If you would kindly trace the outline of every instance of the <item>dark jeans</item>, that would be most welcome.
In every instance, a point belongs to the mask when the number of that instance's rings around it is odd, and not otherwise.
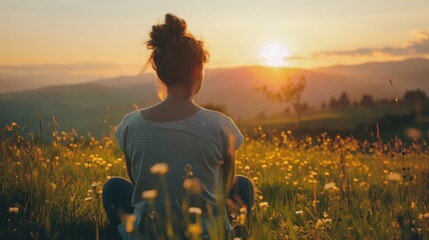
[[[134,185],[126,179],[121,177],[113,177],[108,180],[105,184],[103,188],[103,192],[102,196],[103,200],[103,204],[108,218],[111,224],[116,227],[121,223],[121,221],[118,215],[118,211],[122,211],[129,214],[133,213],[134,209],[131,203],[131,201],[134,189]],[[247,212],[249,216],[249,214],[254,202],[254,189],[253,185],[249,179],[245,176],[237,175],[234,180],[234,184],[229,197],[230,198],[239,205],[246,205],[248,210]]]

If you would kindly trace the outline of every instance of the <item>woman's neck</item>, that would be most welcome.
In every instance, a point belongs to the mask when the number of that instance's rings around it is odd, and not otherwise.
[[[167,97],[159,104],[166,106],[175,106],[179,108],[184,108],[182,107],[189,108],[189,107],[193,108],[197,106],[194,101],[193,98],[175,98],[167,95]]]
[[[151,121],[158,122],[168,122],[175,121],[187,118],[193,115],[201,109],[201,107],[194,103],[194,93],[190,94],[190,91],[183,87],[179,86],[169,87],[167,90],[167,94],[163,101],[151,107],[144,109],[141,113],[144,118]]]
[[[167,95],[165,99],[164,98],[164,102],[192,102],[193,104],[193,100],[194,94],[190,94],[190,91],[184,87],[182,86],[175,86],[173,87],[169,87],[167,90]]]

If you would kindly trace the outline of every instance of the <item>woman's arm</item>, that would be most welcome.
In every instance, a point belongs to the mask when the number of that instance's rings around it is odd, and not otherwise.
[[[134,186],[135,184],[134,179],[132,175],[131,166],[131,162],[130,160],[126,155],[125,153],[124,156],[126,164],[127,172],[131,182],[133,183]]]
[[[232,151],[224,157],[223,171],[223,188],[225,191],[225,197],[228,197],[232,189],[235,176],[235,151]]]

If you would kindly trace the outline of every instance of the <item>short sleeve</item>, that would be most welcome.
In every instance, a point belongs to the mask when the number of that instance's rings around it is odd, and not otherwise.
[[[125,122],[124,119],[119,123],[119,124],[114,133],[114,137],[117,144],[122,151],[122,152],[126,153],[126,147],[127,131],[127,127]]]
[[[228,153],[234,152],[240,147],[244,140],[244,136],[243,135],[230,117],[226,117],[225,122],[223,128],[225,136],[226,141],[224,145],[225,149],[224,151]]]

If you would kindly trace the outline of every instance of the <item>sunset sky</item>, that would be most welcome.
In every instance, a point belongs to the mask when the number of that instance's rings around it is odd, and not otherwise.
[[[331,0],[221,1],[188,0],[184,1],[90,0],[52,0],[30,1],[0,0],[0,65],[77,64],[81,67],[93,68],[97,71],[110,71],[116,74],[133,74],[146,59],[149,52],[140,44],[147,39],[151,26],[162,19],[166,12],[172,12],[185,19],[191,32],[198,37],[204,39],[211,54],[211,60],[207,66],[211,68],[250,65],[266,65],[264,58],[264,49],[272,43],[284,48],[286,59],[279,65],[289,67],[302,67],[307,68],[337,64],[350,64],[373,61],[398,60],[413,57],[422,57],[429,56],[429,0],[372,0],[350,1]]]

